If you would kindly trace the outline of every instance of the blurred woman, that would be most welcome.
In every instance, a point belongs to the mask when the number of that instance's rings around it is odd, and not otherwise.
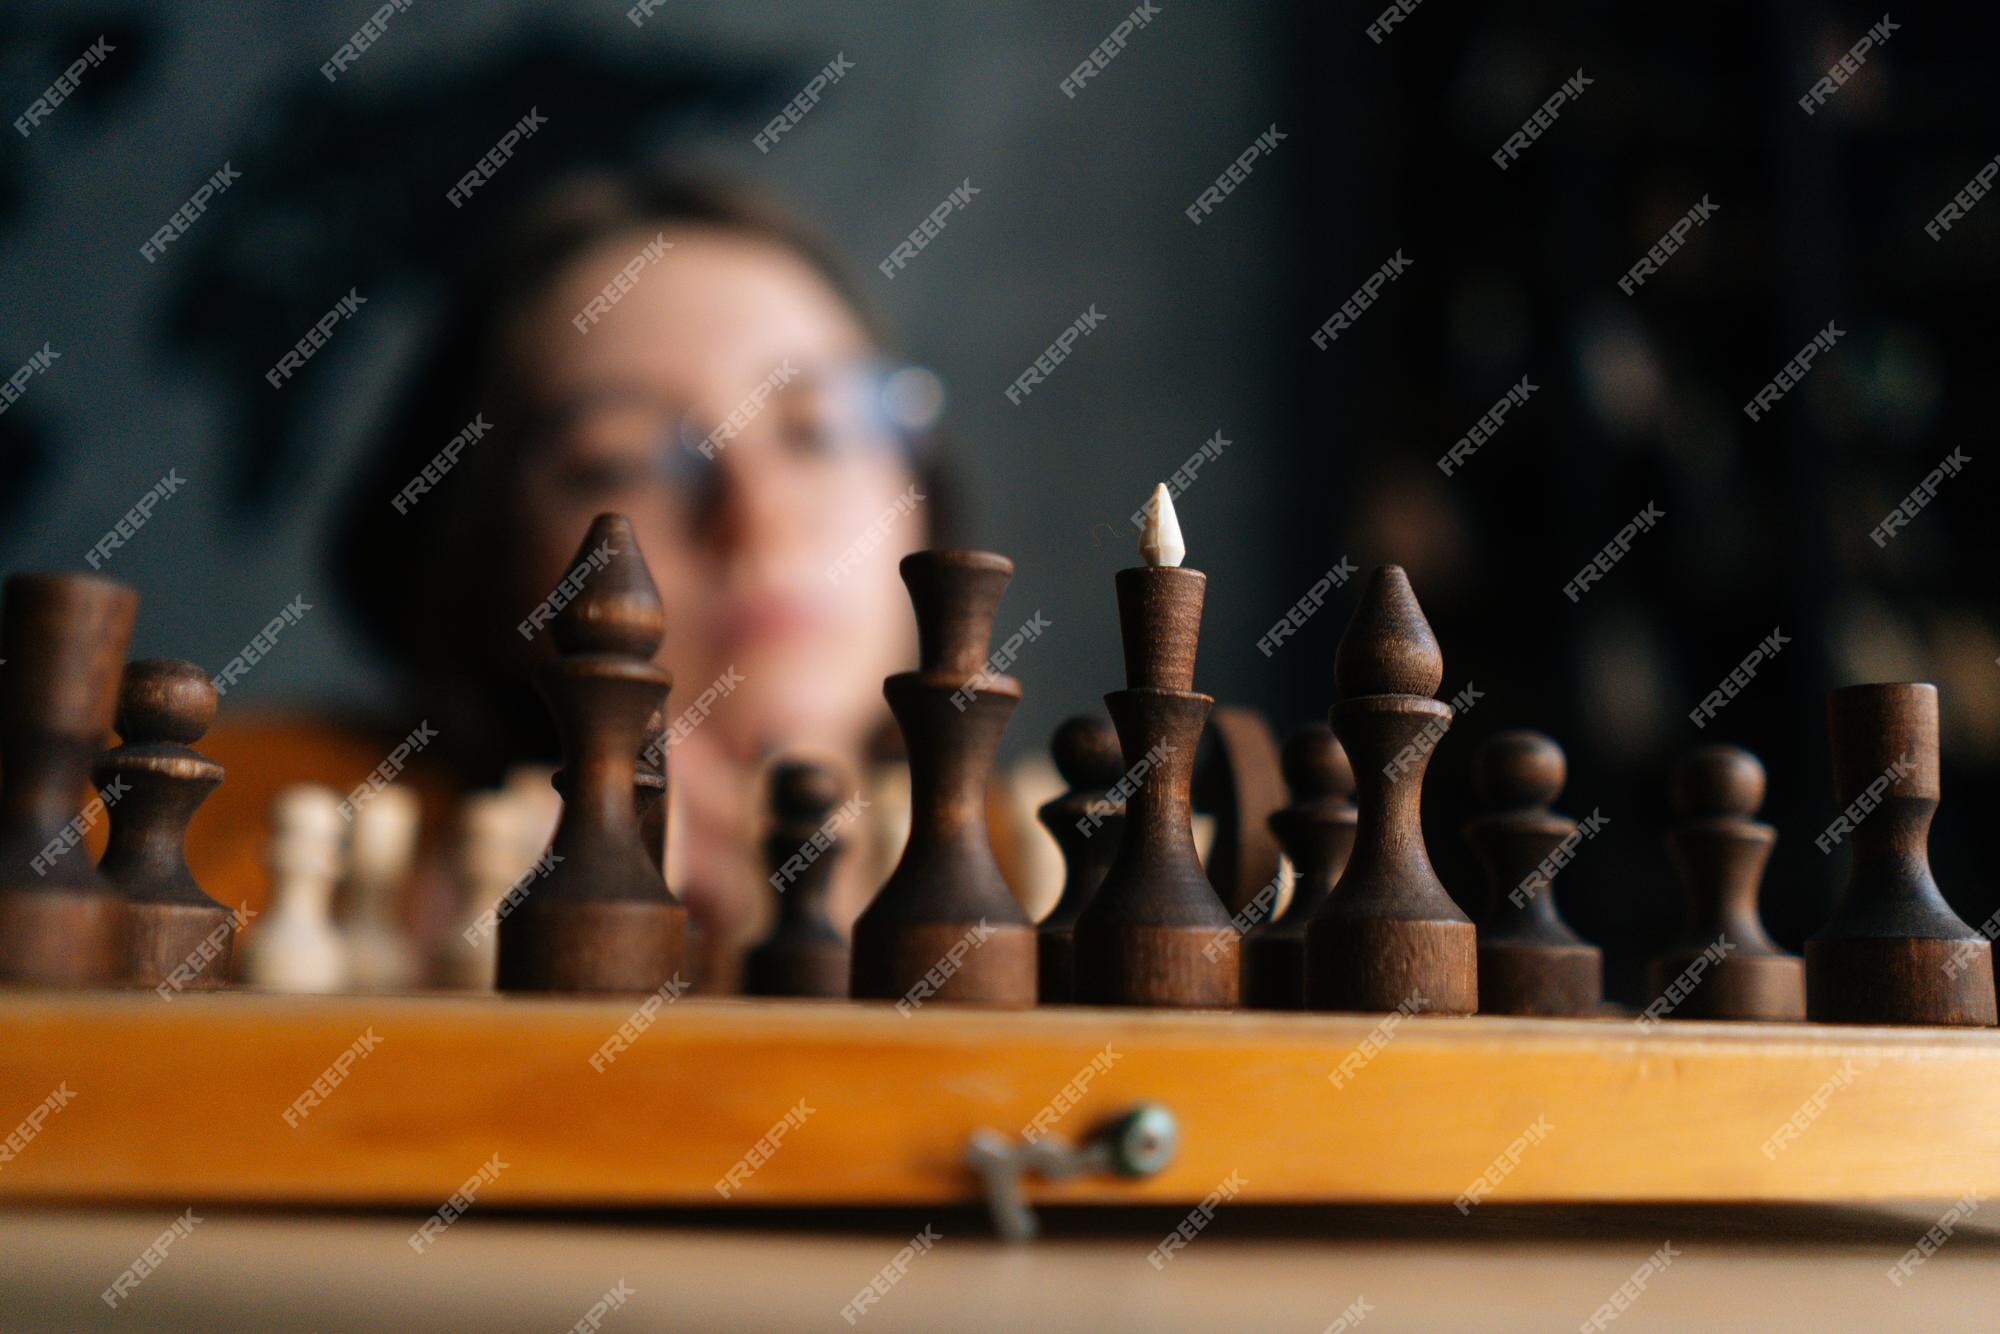
[[[405,698],[383,714],[393,736],[427,717],[438,736],[421,757],[428,784],[460,789],[496,783],[512,763],[555,760],[554,732],[530,682],[534,666],[554,653],[549,634],[524,637],[516,628],[566,574],[593,516],[610,510],[630,516],[667,613],[660,662],[675,674],[668,724],[712,683],[719,696],[706,716],[684,719],[671,753],[676,881],[714,955],[740,947],[761,911],[764,876],[752,843],[758,767],[777,751],[828,758],[857,772],[868,741],[886,722],[881,679],[914,661],[914,627],[896,567],[901,556],[930,542],[936,500],[919,441],[938,404],[934,378],[890,362],[878,327],[830,254],[782,215],[725,190],[653,179],[595,179],[566,183],[470,254],[378,454],[353,489],[336,556],[349,603],[404,678]],[[408,485],[459,435],[478,436],[425,491]]]

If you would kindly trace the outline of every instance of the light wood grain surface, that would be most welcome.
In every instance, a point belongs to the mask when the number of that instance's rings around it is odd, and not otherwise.
[[[52,1331],[567,1330],[622,1279],[634,1295],[602,1318],[602,1330],[1049,1330],[1053,1331],[1324,1330],[1357,1300],[1369,1304],[1361,1332],[1578,1330],[1664,1244],[1679,1252],[1605,1328],[1626,1331],[1753,1330],[1992,1330],[2000,1300],[2000,1220],[1979,1211],[1899,1287],[1886,1272],[1938,1218],[1931,1206],[1859,1210],[1821,1207],[1484,1209],[1226,1209],[1185,1249],[1157,1271],[1145,1257],[1184,1214],[1178,1207],[1055,1213],[1045,1241],[1016,1247],[991,1240],[977,1215],[950,1209],[841,1215],[757,1216],[761,1225],[645,1214],[518,1215],[477,1205],[422,1256],[405,1244],[423,1213],[305,1214],[196,1209],[201,1221],[115,1311],[98,1296],[181,1211],[169,1205],[128,1211],[0,1209],[0,1327],[12,1334]],[[840,1312],[927,1222],[941,1238],[851,1326]]]

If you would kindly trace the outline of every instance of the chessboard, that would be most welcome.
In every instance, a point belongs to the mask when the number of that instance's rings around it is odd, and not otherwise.
[[[1828,701],[1833,775],[1854,857],[1843,899],[1800,958],[1777,947],[1758,922],[1757,890],[1776,831],[1757,820],[1766,778],[1756,757],[1728,745],[1692,750],[1675,770],[1671,854],[1689,904],[1687,931],[1650,960],[1654,1000],[1635,1014],[1606,1004],[1601,951],[1564,922],[1550,887],[1589,828],[1558,810],[1566,761],[1553,738],[1518,729],[1489,736],[1472,761],[1485,809],[1465,831],[1486,869],[1490,903],[1475,923],[1438,882],[1419,817],[1424,770],[1455,709],[1440,699],[1442,653],[1402,568],[1368,576],[1335,660],[1331,721],[1275,744],[1239,711],[1214,711],[1223,775],[1198,780],[1235,812],[1203,860],[1192,833],[1196,752],[1216,701],[1193,688],[1205,576],[1191,567],[1164,487],[1148,505],[1139,565],[1115,576],[1126,683],[1052,738],[1064,791],[1038,811],[1065,864],[1052,910],[1032,921],[998,869],[985,800],[1003,727],[1022,691],[988,650],[1012,562],[991,551],[921,550],[901,565],[918,624],[919,663],[883,685],[907,751],[907,839],[850,934],[826,918],[828,875],[842,851],[842,782],[813,762],[773,765],[765,846],[776,921],[744,962],[745,999],[706,998],[687,982],[688,911],[665,881],[662,605],[626,519],[600,516],[579,551],[604,560],[550,624],[556,654],[538,680],[565,744],[554,831],[516,878],[475,875],[452,989],[417,995],[380,911],[378,862],[410,834],[390,773],[364,793],[288,792],[274,814],[272,907],[250,930],[197,884],[182,853],[189,818],[226,775],[196,748],[219,709],[215,681],[194,663],[126,659],[136,598],[113,580],[61,573],[9,577],[0,606],[0,1110],[19,1121],[0,1153],[0,1199],[414,1204],[473,1190],[487,1204],[742,1206],[985,1202],[1005,1235],[1033,1233],[1032,1203],[1434,1203],[1751,1202],[1958,1199],[2000,1187],[2000,1048],[1990,939],[1954,915],[1927,870],[1926,833],[1939,798],[1937,689],[1926,683],[1853,684]],[[342,857],[352,858],[362,921],[335,933],[326,912]],[[79,851],[80,795],[94,783],[110,826],[101,860]],[[1274,845],[1295,871],[1281,896],[1257,854]]]

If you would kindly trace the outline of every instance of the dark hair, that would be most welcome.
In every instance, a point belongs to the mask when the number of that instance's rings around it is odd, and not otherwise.
[[[846,301],[880,346],[887,346],[883,324],[835,251],[787,212],[755,196],[717,183],[665,176],[591,174],[561,181],[521,212],[497,226],[487,243],[467,249],[429,343],[383,433],[382,441],[347,500],[336,541],[336,575],[341,594],[373,643],[400,667],[427,676],[460,661],[488,626],[512,623],[512,610],[495,605],[500,582],[481,575],[492,556],[495,512],[503,518],[515,457],[504,423],[492,423],[501,443],[475,445],[463,452],[448,485],[399,513],[390,502],[477,415],[506,398],[503,344],[524,310],[575,257],[611,235],[664,225],[704,225],[769,240],[804,258]],[[926,466],[921,480],[935,497],[940,479]],[[942,511],[933,500],[933,531]]]

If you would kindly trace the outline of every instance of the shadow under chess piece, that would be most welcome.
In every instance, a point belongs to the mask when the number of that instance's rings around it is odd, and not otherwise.
[[[93,758],[109,737],[137,604],[133,590],[107,579],[71,574],[22,574],[7,578],[0,603],[0,732],[0,981],[61,988],[117,985],[126,971],[126,901],[92,863],[82,841],[83,833],[119,794],[100,794],[80,809],[78,794],[84,790]]]
[[[116,725],[121,744],[97,757],[92,776],[101,789],[122,782],[129,790],[111,810],[109,841],[99,868],[125,898],[126,938],[125,979],[134,986],[197,990],[219,989],[229,982],[236,914],[208,896],[196,882],[185,861],[185,840],[190,819],[224,778],[222,766],[191,748],[206,732],[216,716],[219,695],[209,675],[193,662],[145,659],[128,664],[124,673]]]
[[[1104,696],[1120,741],[1130,794],[1115,862],[1074,928],[1076,997],[1084,1004],[1231,1009],[1241,1003],[1240,942],[1228,913],[1199,862],[1191,830],[1192,764],[1213,699],[1192,689],[1206,575],[1178,564],[1186,552],[1167,490],[1159,485],[1150,503],[1140,548],[1147,565],[1120,571],[1114,576],[1128,685]]]
[[[1478,1005],[1476,932],[1439,882],[1427,852],[1420,817],[1421,784],[1433,747],[1454,718],[1451,706],[1432,697],[1443,680],[1442,654],[1401,567],[1390,565],[1372,571],[1338,647],[1334,674],[1341,699],[1330,709],[1330,723],[1352,760],[1357,782],[1358,828],[1348,865],[1333,893],[1309,923],[1307,941],[1307,1006],[1316,1010],[1472,1014]]]
[[[1937,690],[1931,683],[1850,686],[1830,693],[1829,716],[1836,796],[1845,813],[1824,838],[1830,844],[1845,836],[1853,844],[1850,876],[1832,917],[1805,946],[1808,1017],[1816,1022],[1990,1027],[1997,1019],[1991,943],[1950,910],[1929,870],[1927,839],[1940,794]]]
[[[1348,861],[1356,834],[1358,811],[1352,799],[1356,781],[1346,753],[1328,726],[1315,723],[1301,728],[1286,740],[1281,759],[1291,801],[1268,818],[1295,870],[1292,897],[1281,915],[1254,924],[1242,939],[1244,1004],[1255,1009],[1300,1010],[1305,1006],[1306,934],[1312,917],[1331,894]]]
[[[1123,764],[1116,732],[1105,719],[1092,715],[1077,715],[1060,724],[1051,741],[1051,754],[1068,790],[1039,808],[1037,817],[1057,843],[1065,866],[1064,882],[1057,903],[1038,926],[1039,999],[1041,1004],[1063,1004],[1075,1001],[1074,934],[1076,923],[1100,886],[1117,852],[1124,820],[1124,801],[1112,790],[1121,777]]]
[[[1022,695],[1018,681],[991,671],[988,654],[994,614],[1015,567],[1005,556],[981,551],[925,550],[906,556],[899,567],[913,604],[919,636],[919,669],[888,676],[883,688],[908,749],[911,804],[909,837],[898,865],[853,926],[851,992],[855,998],[1029,1006],[1036,1000],[1036,932],[999,873],[986,828],[986,792],[1002,730]]]
[[[580,548],[571,577],[579,591],[556,612],[551,631],[560,657],[538,669],[537,683],[562,735],[564,807],[551,850],[552,869],[501,923],[498,980],[501,990],[568,992],[652,992],[670,985],[685,962],[687,911],[667,887],[641,832],[637,796],[637,762],[649,720],[663,708],[673,678],[650,660],[664,635],[663,607],[627,518],[606,513],[594,521]]]
[[[827,901],[835,866],[846,844],[831,824],[843,801],[843,789],[835,772],[820,764],[793,761],[774,768],[768,785],[772,822],[763,846],[777,898],[776,918],[768,934],[746,954],[743,993],[758,996],[845,998],[848,993],[851,965],[848,944],[827,916]]]
[[[1679,940],[1649,963],[1648,984],[1654,999],[1645,1012],[1648,1016],[1714,1020],[1803,1021],[1806,1011],[1804,961],[1780,949],[1764,930],[1757,907],[1760,884],[1777,836],[1775,829],[1753,818],[1763,803],[1766,784],[1765,768],[1752,753],[1734,746],[1714,745],[1694,749],[1682,757],[1672,774],[1672,798],[1678,821],[1665,843],[1687,902],[1687,926]]]
[[[1478,929],[1478,988],[1480,1013],[1587,1017],[1598,1013],[1602,1004],[1602,961],[1599,949],[1585,941],[1562,919],[1555,898],[1551,864],[1578,835],[1577,821],[1549,809],[1565,785],[1566,761],[1561,748],[1548,736],[1528,729],[1497,732],[1482,744],[1474,759],[1475,786],[1485,811],[1466,824],[1465,831],[1485,870],[1491,900]]]

